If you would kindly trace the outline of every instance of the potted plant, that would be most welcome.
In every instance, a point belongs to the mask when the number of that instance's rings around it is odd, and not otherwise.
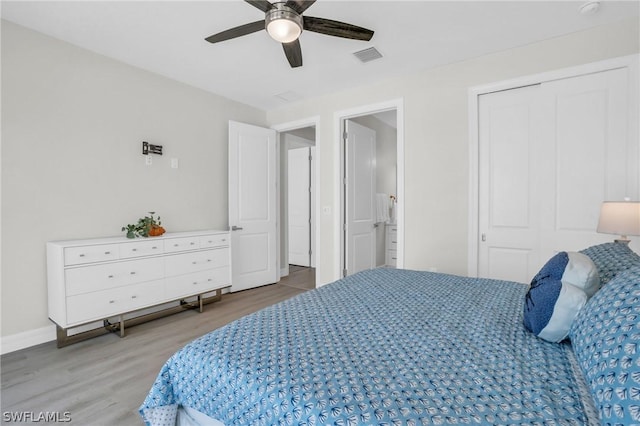
[[[126,232],[126,237],[131,238],[142,237],[159,236],[165,233],[165,229],[161,225],[160,217],[155,218],[154,216],[155,212],[149,212],[149,216],[144,216],[143,218],[139,218],[137,224],[129,224],[121,228],[121,230]]]

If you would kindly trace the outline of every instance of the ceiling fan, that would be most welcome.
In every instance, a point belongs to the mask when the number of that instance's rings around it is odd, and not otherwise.
[[[271,3],[267,0],[245,0],[246,2],[259,9],[265,13],[265,19],[232,28],[210,36],[204,39],[211,43],[215,43],[246,35],[265,29],[273,39],[281,43],[287,58],[292,68],[302,66],[302,54],[299,39],[302,30],[310,31],[327,35],[358,40],[370,41],[375,31],[350,24],[332,20],[301,15],[317,0],[289,0],[281,2]]]

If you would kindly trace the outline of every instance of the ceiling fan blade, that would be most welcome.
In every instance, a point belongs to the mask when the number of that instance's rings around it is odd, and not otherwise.
[[[232,28],[210,36],[204,39],[211,43],[215,43],[235,38],[256,32],[265,29],[265,21],[261,20],[236,27]]]
[[[288,0],[285,5],[286,6],[294,10],[299,14],[301,14],[306,10],[312,5],[314,4],[316,0]]]
[[[291,67],[294,68],[302,66],[302,55],[301,48],[298,38],[292,42],[288,43],[282,43],[283,48],[286,56],[289,62]]]
[[[259,9],[266,13],[266,12],[272,8],[272,3],[266,0],[246,0],[244,1]]]
[[[303,16],[303,26],[304,30],[315,32],[332,36],[360,40],[368,41],[372,38],[374,31],[361,27],[346,23],[322,18]]]

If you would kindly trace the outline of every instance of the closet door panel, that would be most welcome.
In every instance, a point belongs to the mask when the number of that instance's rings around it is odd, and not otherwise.
[[[541,223],[541,254],[545,257],[562,250],[578,250],[593,243],[601,202],[607,200],[621,200],[626,196],[636,197],[628,191],[632,188],[634,172],[627,167],[627,159],[630,154],[627,141],[628,111],[628,83],[625,69],[613,70],[546,83],[542,85],[542,105],[543,119],[540,124],[543,134],[545,156],[553,166],[552,173],[546,176],[544,184],[548,192],[556,195],[543,200],[548,206],[542,210]]]
[[[537,172],[536,161],[537,132],[534,122],[538,109],[539,85],[484,95],[479,100],[479,160],[481,164],[479,182],[479,228],[482,232],[479,249],[479,276],[526,282],[537,263],[535,256],[539,223],[537,208],[538,190],[537,180],[532,178]]]
[[[559,251],[576,251],[604,240],[595,232],[601,203],[607,200],[638,199],[638,140],[633,131],[638,125],[633,113],[637,96],[631,89],[634,85],[629,68],[622,68],[541,83],[537,85],[487,94],[479,96],[479,174],[478,189],[479,205],[478,272],[480,276],[524,282],[528,282],[548,259]]]

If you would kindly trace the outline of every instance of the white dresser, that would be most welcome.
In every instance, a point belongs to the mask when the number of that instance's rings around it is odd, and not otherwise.
[[[96,321],[118,317],[120,334],[124,336],[124,323],[123,314],[188,297],[197,296],[200,310],[202,310],[202,295],[214,291],[220,296],[222,288],[230,286],[230,240],[228,231],[210,231],[172,233],[141,239],[128,239],[124,237],[47,242],[48,302],[49,318],[58,325],[58,345],[62,346],[67,336],[67,329]]]
[[[397,224],[385,224],[385,265],[391,267],[397,267]]]

